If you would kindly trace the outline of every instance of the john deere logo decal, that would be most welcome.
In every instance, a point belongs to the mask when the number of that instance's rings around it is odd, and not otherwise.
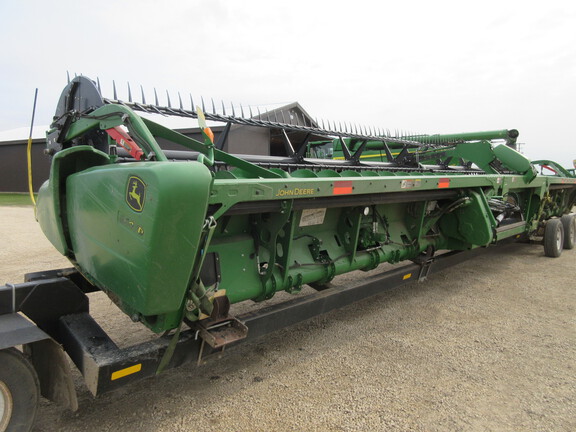
[[[141,212],[144,206],[145,200],[146,185],[139,177],[135,176],[129,177],[126,194],[126,201],[129,207],[133,210],[137,212]]]

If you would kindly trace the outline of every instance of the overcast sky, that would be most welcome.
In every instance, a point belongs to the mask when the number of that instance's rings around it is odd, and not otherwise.
[[[29,126],[35,87],[40,88],[36,124],[49,124],[68,71],[100,79],[106,95],[111,97],[111,80],[121,87],[129,80],[134,93],[142,84],[148,93],[168,89],[175,96],[178,91],[237,103],[271,105],[298,101],[313,117],[346,121],[418,133],[441,133],[518,128],[525,154],[532,159],[548,158],[570,167],[576,156],[576,1],[568,0],[542,2],[507,0],[474,2],[438,0],[430,1],[299,1],[276,2],[259,0],[115,1],[0,1],[1,72],[0,89],[0,131]]]

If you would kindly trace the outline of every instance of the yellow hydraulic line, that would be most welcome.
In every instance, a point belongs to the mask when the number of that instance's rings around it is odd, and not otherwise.
[[[36,201],[34,195],[32,177],[32,163],[31,156],[32,140],[32,136],[34,120],[37,99],[38,89],[37,87],[35,91],[33,110],[30,131],[27,147],[27,156],[28,178],[28,185],[30,197],[35,208],[36,206]]]

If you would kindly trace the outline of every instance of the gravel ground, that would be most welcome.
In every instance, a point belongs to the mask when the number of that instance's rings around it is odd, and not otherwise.
[[[202,366],[188,365],[94,399],[76,376],[80,408],[75,414],[44,401],[38,413],[36,432],[59,431],[321,431],[576,431],[576,265],[576,250],[565,251],[559,259],[546,258],[540,245],[517,244],[495,248],[482,256],[430,277],[425,284],[414,283],[306,322],[227,352],[221,359],[213,358]],[[46,241],[35,222],[31,208],[1,207],[0,283],[21,281],[23,273],[69,265]],[[131,325],[101,293],[92,298],[94,315],[107,318],[106,329],[121,341],[128,336],[150,337],[142,328]]]

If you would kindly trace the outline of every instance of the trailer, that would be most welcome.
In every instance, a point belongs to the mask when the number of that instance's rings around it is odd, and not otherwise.
[[[444,135],[410,135],[348,125],[320,124],[249,115],[240,107],[207,110],[203,101],[185,110],[181,98],[177,107],[137,101],[103,97],[98,83],[79,76],[67,84],[59,100],[51,129],[47,133],[46,155],[51,158],[50,178],[39,190],[36,215],[43,232],[58,251],[69,259],[73,267],[27,274],[24,283],[0,286],[0,432],[31,430],[39,395],[76,409],[78,404],[67,357],[76,365],[94,396],[216,353],[290,325],[415,280],[424,281],[427,276],[505,242],[541,238],[547,257],[557,257],[576,242],[576,220],[570,209],[576,204],[576,176],[552,161],[530,161],[513,149],[518,130]],[[103,290],[127,316],[159,335],[154,340],[121,349],[90,315],[88,293]],[[235,155],[222,151],[233,124],[271,128],[284,143],[285,156]],[[148,119],[147,113],[196,118],[201,126],[204,142],[197,141]],[[404,264],[343,289],[329,284],[338,275],[356,270],[371,271],[383,263]],[[282,290],[295,295],[294,299],[237,315],[231,313],[231,305],[243,302],[265,302]],[[224,122],[227,126],[217,138],[206,121]],[[185,151],[162,151],[159,141],[181,145]],[[315,288],[315,294],[298,295],[304,284]]]

